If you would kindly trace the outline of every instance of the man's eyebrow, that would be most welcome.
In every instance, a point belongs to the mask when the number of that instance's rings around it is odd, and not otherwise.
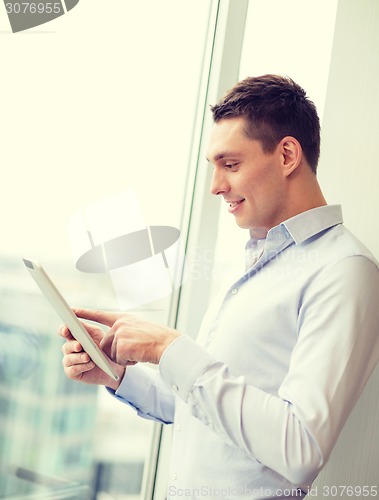
[[[240,156],[240,153],[239,153],[235,151],[226,151],[216,155],[212,160],[208,159],[208,157],[206,157],[206,160],[209,162],[213,161],[215,162],[220,160],[224,158],[224,157],[228,157],[229,158],[234,157],[236,158]]]

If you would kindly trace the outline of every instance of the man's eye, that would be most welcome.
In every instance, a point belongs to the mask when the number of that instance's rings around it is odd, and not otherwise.
[[[223,166],[226,166],[224,167],[230,169],[237,166],[239,164],[237,163],[227,163]]]

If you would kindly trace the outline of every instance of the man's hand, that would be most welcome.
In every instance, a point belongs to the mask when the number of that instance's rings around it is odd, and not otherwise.
[[[80,318],[98,322],[111,328],[104,336],[99,345],[109,357],[118,364],[125,366],[134,362],[147,362],[158,364],[164,351],[180,334],[174,329],[144,320],[136,316],[124,313],[117,313],[74,308],[73,311]]]
[[[81,344],[75,340],[67,327],[64,324],[58,331],[59,335],[66,339],[66,343],[62,347],[62,351],[64,355],[62,362],[66,376],[71,379],[91,384],[105,385],[116,390],[118,387],[125,371],[125,367],[113,363],[115,369],[120,378],[119,381],[115,381],[104,372],[92,361],[87,353],[83,351]],[[99,328],[83,323],[84,326],[94,340],[99,346],[104,336],[104,332]]]

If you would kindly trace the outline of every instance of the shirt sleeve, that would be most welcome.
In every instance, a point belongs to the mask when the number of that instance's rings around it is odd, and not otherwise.
[[[158,422],[168,424],[172,423],[174,419],[175,403],[175,395],[169,386],[163,380],[157,370],[139,363],[133,366],[127,367],[125,374],[116,392],[110,388],[107,388],[108,392],[119,400],[135,409],[138,415],[144,418]]]
[[[191,339],[183,336],[166,350],[161,360],[160,371],[166,381],[187,404],[192,414],[212,429],[228,443],[242,449],[295,484],[306,484],[313,480],[327,460],[341,430],[379,359],[379,309],[377,299],[379,295],[379,274],[375,264],[364,257],[355,256],[347,258],[325,270],[306,291],[300,305],[298,317],[298,340],[292,354],[288,373],[281,385],[277,395],[269,394],[247,383],[244,377],[231,375],[226,365],[214,359]]]

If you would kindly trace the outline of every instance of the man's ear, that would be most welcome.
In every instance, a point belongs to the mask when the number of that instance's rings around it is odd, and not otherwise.
[[[301,163],[303,157],[302,148],[298,140],[291,136],[285,136],[280,142],[278,146],[281,159],[283,174],[286,177],[293,173]]]

